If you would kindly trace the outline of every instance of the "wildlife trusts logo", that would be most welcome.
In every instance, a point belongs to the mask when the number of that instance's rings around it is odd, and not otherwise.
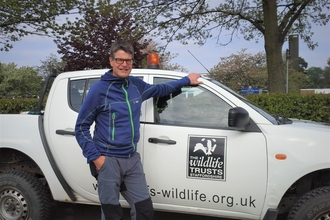
[[[226,137],[189,136],[188,152],[187,177],[191,178],[212,179],[225,181],[226,155]]]

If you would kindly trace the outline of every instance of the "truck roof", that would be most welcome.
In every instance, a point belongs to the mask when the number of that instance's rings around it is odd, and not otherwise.
[[[58,75],[57,78],[69,78],[73,77],[90,76],[94,76],[92,75],[98,76],[102,75],[108,71],[110,69],[94,69],[92,70],[85,70],[75,71],[65,72]],[[187,75],[187,73],[178,72],[174,71],[165,70],[157,69],[132,69],[131,75],[150,74],[158,74],[162,75],[164,74],[168,76],[169,75],[183,77]]]

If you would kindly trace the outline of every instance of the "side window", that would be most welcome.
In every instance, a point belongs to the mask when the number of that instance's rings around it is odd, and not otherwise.
[[[85,97],[89,91],[92,85],[99,81],[101,79],[99,78],[91,78],[93,79],[89,79],[87,83],[87,85],[85,90],[84,99]]]
[[[69,87],[69,103],[72,109],[78,112],[79,111],[84,100],[91,86],[95,83],[101,79],[98,78],[94,78],[90,79],[86,79],[74,80],[70,80]]]
[[[228,110],[232,107],[207,89],[200,87],[190,87],[184,87],[179,91],[177,91],[165,97],[154,98],[155,123],[162,124],[199,127],[214,128],[221,128],[228,127]],[[171,79],[155,78],[155,84],[163,83]]]

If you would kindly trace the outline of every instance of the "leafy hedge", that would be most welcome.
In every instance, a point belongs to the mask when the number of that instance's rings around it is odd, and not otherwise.
[[[320,122],[330,123],[330,94],[301,95],[299,94],[274,94],[268,95],[250,95],[246,98],[251,101],[258,106],[270,113],[276,115],[284,116],[289,118],[293,118],[309,120]]]
[[[0,99],[0,114],[18,114],[21,112],[23,112],[31,110],[37,107],[38,99],[36,98],[30,98],[32,99],[26,98],[20,98],[18,99]]]
[[[271,114],[283,116],[290,118],[304,119],[313,121],[330,123],[330,94],[303,95],[297,94],[292,95],[290,94],[273,94],[267,95],[268,94],[260,95],[249,95],[245,97],[261,108],[265,110]],[[38,99],[0,99],[0,113],[3,114],[9,113],[11,114],[18,113],[31,110],[37,107]]]

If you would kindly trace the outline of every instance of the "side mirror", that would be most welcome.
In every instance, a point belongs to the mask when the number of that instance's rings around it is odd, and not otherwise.
[[[228,113],[228,126],[236,130],[245,130],[247,126],[248,126],[250,121],[249,114],[244,108],[240,107],[234,107],[236,108],[231,108]]]

